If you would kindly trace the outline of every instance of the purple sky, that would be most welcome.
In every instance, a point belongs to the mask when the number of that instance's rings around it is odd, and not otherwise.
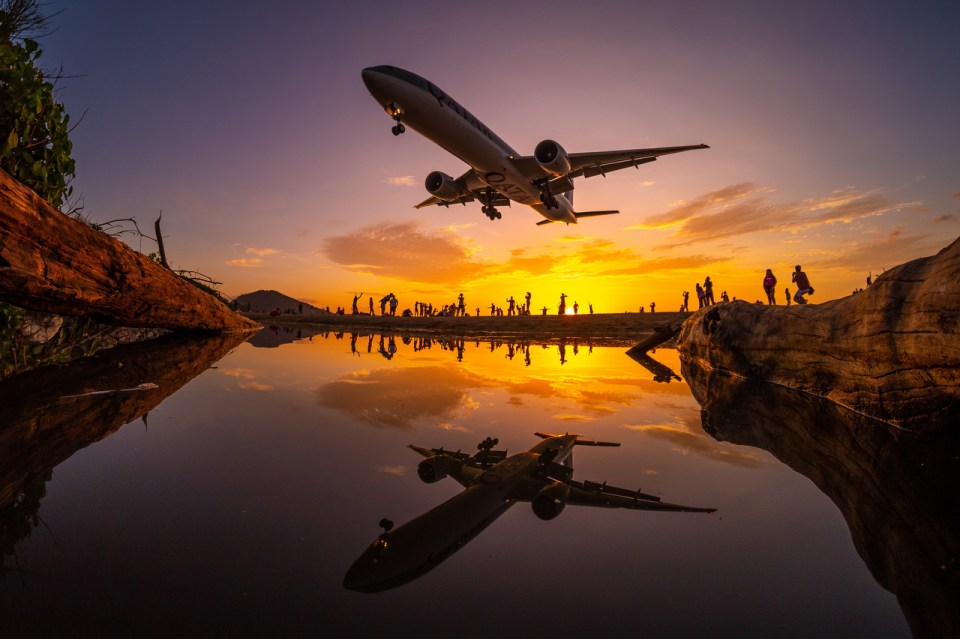
[[[478,305],[496,290],[516,295],[532,285],[545,297],[588,289],[613,312],[660,300],[662,311],[679,303],[679,292],[710,273],[719,286],[752,301],[765,268],[773,267],[782,283],[798,261],[828,298],[848,294],[867,274],[938,250],[960,235],[960,48],[956,45],[960,8],[955,2],[615,2],[246,2],[52,1],[57,32],[41,40],[44,65],[66,67],[60,94],[74,120],[88,113],[73,133],[78,170],[75,185],[93,221],[130,217],[148,225],[162,208],[168,252],[176,267],[201,270],[223,281],[228,295],[269,287],[326,305],[345,304],[354,290],[430,299],[466,289]],[[555,138],[570,152],[705,143],[713,148],[669,157],[635,171],[577,182],[580,209],[620,208],[622,215],[538,228],[536,214],[518,205],[504,211],[504,220],[489,223],[476,206],[413,210],[426,195],[421,181],[434,168],[458,176],[466,166],[412,131],[398,139],[389,134],[390,120],[367,94],[359,70],[378,63],[405,67],[434,81],[522,154],[545,138]]]

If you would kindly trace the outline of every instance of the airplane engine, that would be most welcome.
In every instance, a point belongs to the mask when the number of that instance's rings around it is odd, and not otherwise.
[[[571,166],[569,158],[566,152],[560,144],[550,139],[540,142],[536,147],[534,153],[534,157],[545,171],[554,176],[563,177],[567,175],[571,170]]]
[[[559,483],[554,483],[542,489],[531,502],[532,508],[536,516],[543,520],[551,520],[557,517],[564,509],[570,490],[569,486]]]
[[[423,482],[428,483],[434,483],[446,477],[453,469],[453,460],[449,457],[445,455],[436,455],[423,460],[418,466],[417,471],[418,475]]]
[[[425,186],[427,191],[433,196],[445,201],[453,201],[463,195],[454,178],[440,171],[433,171],[425,178]]]

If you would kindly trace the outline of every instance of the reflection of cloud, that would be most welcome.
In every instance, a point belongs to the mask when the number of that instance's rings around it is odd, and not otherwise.
[[[381,466],[377,468],[377,472],[388,474],[396,476],[403,476],[407,474],[408,467],[400,465],[395,466]]]
[[[792,231],[839,223],[848,223],[864,218],[878,216],[911,207],[918,203],[895,203],[878,191],[861,191],[852,187],[837,189],[828,195],[784,203],[774,202],[771,196],[774,189],[743,183],[708,193],[691,202],[682,202],[670,211],[647,218],[642,225],[633,228],[654,228],[677,227],[672,237],[677,241],[660,248],[670,248],[700,241],[731,237],[759,231]]]
[[[583,422],[593,421],[595,418],[590,417],[580,414],[557,414],[552,417],[553,420],[558,421]]]
[[[462,426],[451,423],[442,423],[437,426],[441,429],[448,431],[454,431],[466,433],[472,432],[472,430]]]
[[[387,177],[384,181],[388,184],[392,186],[414,186],[416,183],[414,176],[406,175],[407,176]]]
[[[324,384],[317,391],[318,401],[321,406],[338,410],[362,422],[376,426],[411,428],[416,422],[426,419],[446,420],[458,413],[473,410],[477,404],[468,396],[467,389],[487,385],[485,380],[454,366],[430,366],[399,369],[384,369],[349,374],[345,379]]]
[[[253,369],[235,368],[217,368],[219,372],[225,375],[239,380],[239,387],[247,390],[266,391],[272,390],[272,386],[255,381],[256,373]]]
[[[453,233],[427,233],[417,222],[399,223],[400,224],[383,223],[365,227],[346,235],[325,238],[322,252],[327,258],[348,270],[430,283],[450,283],[477,276],[484,266],[472,259],[470,249]]]
[[[719,442],[702,433],[692,432],[688,426],[667,425],[625,425],[627,429],[674,444],[673,450],[683,455],[694,453],[713,460],[737,466],[748,468],[759,468],[769,463],[765,457],[758,451]]]

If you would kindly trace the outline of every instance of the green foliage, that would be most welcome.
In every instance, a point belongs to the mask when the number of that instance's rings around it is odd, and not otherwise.
[[[54,206],[60,208],[73,191],[69,183],[75,172],[75,162],[71,156],[72,144],[68,136],[69,116],[62,105],[55,101],[53,84],[46,80],[44,73],[36,64],[42,52],[35,40],[25,39],[21,43],[0,42],[0,164],[2,168],[36,192]]]

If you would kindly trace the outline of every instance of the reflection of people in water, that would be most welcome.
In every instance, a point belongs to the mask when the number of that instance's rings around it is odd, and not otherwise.
[[[560,361],[561,365],[566,363],[566,349],[565,340],[561,338],[558,348],[560,357]]]

